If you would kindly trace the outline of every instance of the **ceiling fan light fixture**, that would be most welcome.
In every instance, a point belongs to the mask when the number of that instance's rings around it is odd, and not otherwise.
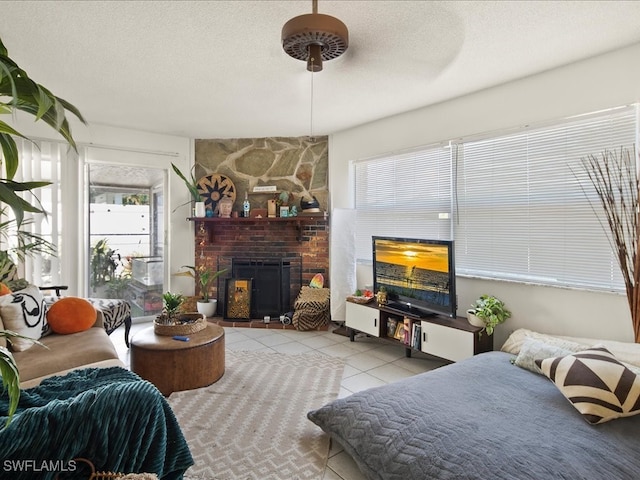
[[[321,71],[323,67],[322,62],[336,58],[343,54],[348,49],[348,30],[345,24],[337,18],[327,15],[317,13],[317,0],[313,0],[313,13],[301,15],[291,19],[283,25],[281,38],[284,51],[293,58],[307,62],[307,70],[314,72]]]

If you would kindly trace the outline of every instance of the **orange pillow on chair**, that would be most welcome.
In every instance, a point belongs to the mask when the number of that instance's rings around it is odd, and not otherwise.
[[[87,330],[95,324],[97,316],[96,310],[92,304],[83,298],[73,297],[65,297],[56,301],[49,308],[47,314],[47,321],[53,332],[60,334],[68,334],[75,333]]]
[[[0,296],[12,293],[12,290],[4,283],[0,283]]]

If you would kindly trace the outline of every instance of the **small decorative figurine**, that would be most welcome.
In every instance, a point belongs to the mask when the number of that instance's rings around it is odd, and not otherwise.
[[[387,293],[385,289],[381,288],[377,293],[376,295],[376,299],[378,304],[378,306],[383,306],[387,304],[388,302]]]
[[[218,216],[224,218],[230,218],[232,213],[233,205],[233,200],[229,196],[225,196],[221,199],[220,199],[215,209],[218,211]]]

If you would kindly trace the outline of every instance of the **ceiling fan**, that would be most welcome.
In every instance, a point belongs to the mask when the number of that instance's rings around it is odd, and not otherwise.
[[[284,51],[293,58],[307,62],[307,71],[318,72],[323,69],[323,61],[334,59],[343,54],[348,49],[348,29],[342,21],[332,16],[318,13],[317,0],[312,0],[312,13],[297,16],[286,22],[282,29],[281,38]]]

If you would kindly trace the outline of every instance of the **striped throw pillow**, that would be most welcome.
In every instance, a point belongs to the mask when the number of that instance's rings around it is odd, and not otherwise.
[[[605,347],[596,346],[586,350],[566,356],[544,359],[535,361],[542,371],[583,416],[590,424],[598,424],[622,417],[635,415],[640,413],[640,378],[616,359]]]

